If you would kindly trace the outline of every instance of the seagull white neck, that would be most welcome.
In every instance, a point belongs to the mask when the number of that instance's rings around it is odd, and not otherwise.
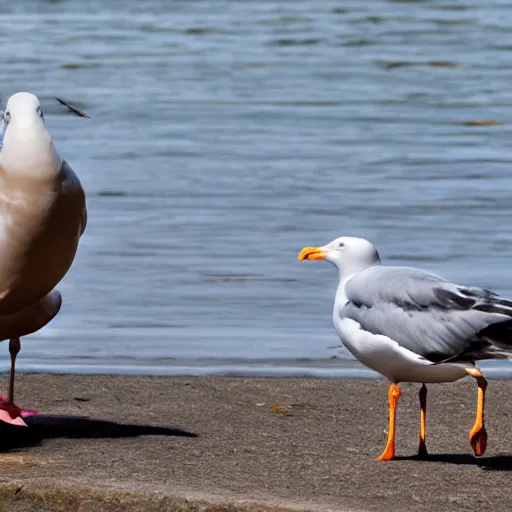
[[[54,179],[58,176],[62,164],[62,160],[59,155],[54,145],[50,136],[46,130],[37,130],[23,129],[24,127],[9,126],[5,134],[2,149],[0,155],[0,163],[3,169],[4,177],[8,180],[11,178],[31,179],[40,180]]]
[[[356,272],[351,273],[347,275],[342,275],[340,271],[340,277],[336,293],[335,300],[335,309],[344,306],[348,301],[345,291],[345,286],[348,281],[354,276]]]

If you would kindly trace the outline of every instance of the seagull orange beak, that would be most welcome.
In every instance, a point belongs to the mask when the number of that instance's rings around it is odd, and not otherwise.
[[[327,252],[324,248],[306,247],[299,253],[298,258],[300,260],[317,260],[326,259]]]

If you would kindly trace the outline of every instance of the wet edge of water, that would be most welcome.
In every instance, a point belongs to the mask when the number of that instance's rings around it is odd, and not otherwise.
[[[93,374],[165,376],[174,377],[182,376],[207,377],[252,377],[313,378],[364,379],[380,379],[384,378],[378,373],[366,368],[356,361],[345,361],[343,367],[339,368],[327,367],[329,368],[302,366],[254,365],[249,366],[237,365],[196,366],[190,365],[174,365],[170,366],[148,365],[118,365],[114,366],[103,364],[42,364],[30,361],[18,365],[17,371],[23,373],[72,374]],[[487,379],[494,380],[512,380],[512,361],[501,362],[493,361],[478,364]]]

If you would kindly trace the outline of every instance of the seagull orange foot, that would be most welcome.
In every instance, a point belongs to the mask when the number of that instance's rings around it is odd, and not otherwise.
[[[384,452],[377,458],[376,457],[376,461],[390,461],[394,459],[395,457],[395,452],[394,447],[389,449],[386,448]]]
[[[482,456],[485,452],[487,444],[487,432],[484,425],[480,427],[473,427],[470,433],[469,438],[471,446],[476,457],[477,456]]]

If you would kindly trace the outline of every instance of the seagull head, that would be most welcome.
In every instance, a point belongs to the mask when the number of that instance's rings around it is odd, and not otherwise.
[[[19,92],[10,97],[7,103],[4,115],[4,121],[7,128],[13,127],[18,128],[25,128],[37,127],[42,128],[46,131],[45,123],[43,113],[38,98],[33,94],[26,92]]]
[[[298,260],[327,260],[336,266],[342,274],[347,275],[381,263],[378,252],[371,242],[363,238],[349,237],[339,237],[326,245],[319,247],[305,247],[298,255]]]
[[[4,127],[3,142],[0,161],[3,171],[8,175],[24,175],[39,176],[54,173],[60,168],[60,159],[53,144],[51,137],[47,130],[43,114],[38,98],[33,94],[25,92],[19,92],[9,98],[3,116]]]

